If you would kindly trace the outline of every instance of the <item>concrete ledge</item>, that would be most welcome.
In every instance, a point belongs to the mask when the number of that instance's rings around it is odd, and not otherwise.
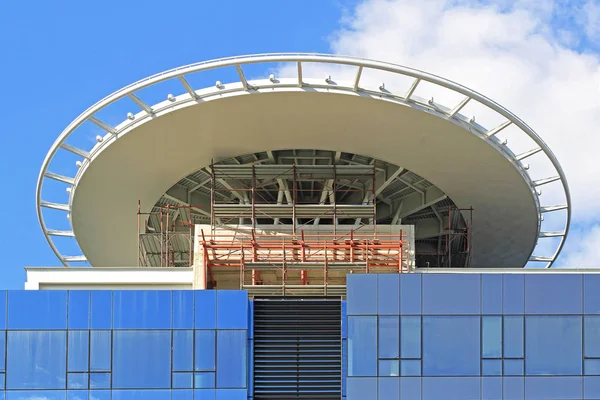
[[[32,290],[99,289],[121,289],[125,290],[144,289],[162,290],[185,289],[194,289],[193,280],[194,276],[193,268],[96,268],[89,267],[85,268],[72,268],[56,267],[52,268],[40,267],[26,267],[26,275],[25,290]]]

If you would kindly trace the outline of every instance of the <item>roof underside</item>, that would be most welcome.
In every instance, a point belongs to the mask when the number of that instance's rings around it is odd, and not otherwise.
[[[131,266],[137,263],[136,205],[140,199],[144,213],[159,205],[198,204],[198,212],[193,213],[196,223],[207,223],[207,199],[210,194],[210,176],[200,168],[208,166],[212,160],[230,163],[287,163],[325,165],[333,163],[370,165],[374,162],[386,183],[377,200],[390,209],[389,213],[377,218],[384,223],[392,223],[398,204],[403,203],[402,223],[421,224],[425,232],[433,225],[439,234],[439,213],[453,201],[460,208],[473,208],[477,219],[473,226],[473,267],[522,267],[527,261],[537,241],[538,219],[534,195],[518,169],[490,143],[454,122],[442,119],[413,107],[361,96],[303,90],[288,90],[248,95],[222,96],[168,112],[121,132],[102,147],[81,170],[72,197],[72,223],[79,245],[93,266]],[[305,192],[317,193],[323,189],[316,181],[299,184]],[[264,182],[264,196],[276,196],[277,186],[272,182]],[[394,179],[387,179],[398,165],[403,169]],[[424,234],[422,240],[437,240]],[[355,182],[360,187],[368,182]]]

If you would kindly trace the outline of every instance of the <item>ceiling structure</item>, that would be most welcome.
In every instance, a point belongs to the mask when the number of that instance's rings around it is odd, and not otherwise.
[[[333,179],[306,178],[296,181],[276,174],[256,181],[256,197],[260,203],[285,204],[296,194],[296,204],[324,204],[334,202],[339,205],[370,204],[373,190],[375,190],[377,201],[377,213],[376,224],[415,225],[416,239],[417,266],[442,266],[448,231],[463,231],[467,225],[463,215],[447,195],[426,179],[407,169],[370,157],[338,151],[293,149],[289,150],[266,151],[237,156],[218,161],[217,165],[275,165],[331,167],[335,166],[368,166],[363,172],[349,179],[340,178],[334,187]],[[242,180],[229,177],[217,178],[213,181],[211,167],[207,166],[185,176],[162,195],[153,208],[145,232],[158,232],[161,228],[160,213],[170,213],[169,219],[177,231],[186,232],[188,223],[201,224],[211,224],[210,216],[205,206],[211,202],[211,190],[217,204],[248,203],[250,199],[246,191],[253,186],[251,179]],[[469,259],[458,255],[467,235],[451,241],[455,255],[452,267],[464,267]],[[341,214],[336,218],[337,224],[353,225],[358,229],[373,223],[371,218],[346,218]],[[333,224],[333,218],[297,218],[298,231],[305,225]],[[181,241],[172,245],[178,259],[183,263],[187,262],[188,243]],[[292,224],[292,220],[265,217],[257,219],[257,224]],[[247,217],[223,222],[232,225],[247,225],[251,223]],[[145,253],[159,254],[156,248]],[[160,262],[156,258],[150,265]]]

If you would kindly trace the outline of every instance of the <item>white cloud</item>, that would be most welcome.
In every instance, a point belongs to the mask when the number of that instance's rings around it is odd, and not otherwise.
[[[590,0],[584,5],[583,9],[585,24],[585,30],[586,34],[590,40],[596,42],[600,42],[600,3],[594,0]]]
[[[518,115],[539,134],[554,151],[566,173],[571,189],[575,221],[600,220],[596,213],[600,196],[600,55],[592,51],[578,52],[568,47],[580,43],[576,33],[582,26],[565,26],[555,29],[549,24],[554,14],[573,11],[559,9],[567,6],[551,1],[517,1],[491,0],[484,4],[467,0],[366,0],[342,21],[343,26],[332,35],[331,46],[334,53],[370,58],[408,66],[439,75],[467,86],[495,100]],[[584,5],[587,15],[586,34],[590,37],[600,37],[600,6],[595,0]],[[600,240],[600,230],[594,228],[588,235],[578,236],[586,240]],[[532,160],[532,173],[546,173],[547,167]],[[554,202],[555,192],[546,188],[541,201]],[[305,75],[325,76],[323,68],[318,66]],[[584,242],[578,248],[589,251]],[[574,254],[567,259],[579,262]],[[341,75],[349,76],[343,71],[336,71]]]
[[[600,268],[600,246],[598,245],[600,242],[600,224],[596,224],[587,229],[581,231],[577,230],[573,232],[569,245],[568,251],[566,251],[564,257],[561,258],[560,265],[562,266],[576,268],[587,268],[591,267]]]

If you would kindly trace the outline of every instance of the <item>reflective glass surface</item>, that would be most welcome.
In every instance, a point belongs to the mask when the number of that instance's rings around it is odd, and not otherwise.
[[[364,314],[348,312],[348,382],[343,391],[348,398],[432,400],[464,399],[507,400],[600,400],[600,273],[529,273],[525,271],[490,273],[428,273],[398,274],[398,294],[400,305],[395,314],[396,283],[387,275],[379,275],[376,289],[371,282],[362,286],[363,275],[354,275],[352,293],[348,293],[348,302],[377,298],[377,316],[362,309],[362,303],[354,307]],[[377,297],[365,291],[377,290]],[[396,329],[399,316],[399,336]],[[388,298],[392,304],[384,304]]]
[[[0,292],[0,399],[29,400],[171,400],[218,399],[225,400],[248,399],[248,300],[246,292],[232,291],[220,296],[218,291],[93,291],[22,291]],[[217,309],[220,303],[219,326],[217,330]]]

